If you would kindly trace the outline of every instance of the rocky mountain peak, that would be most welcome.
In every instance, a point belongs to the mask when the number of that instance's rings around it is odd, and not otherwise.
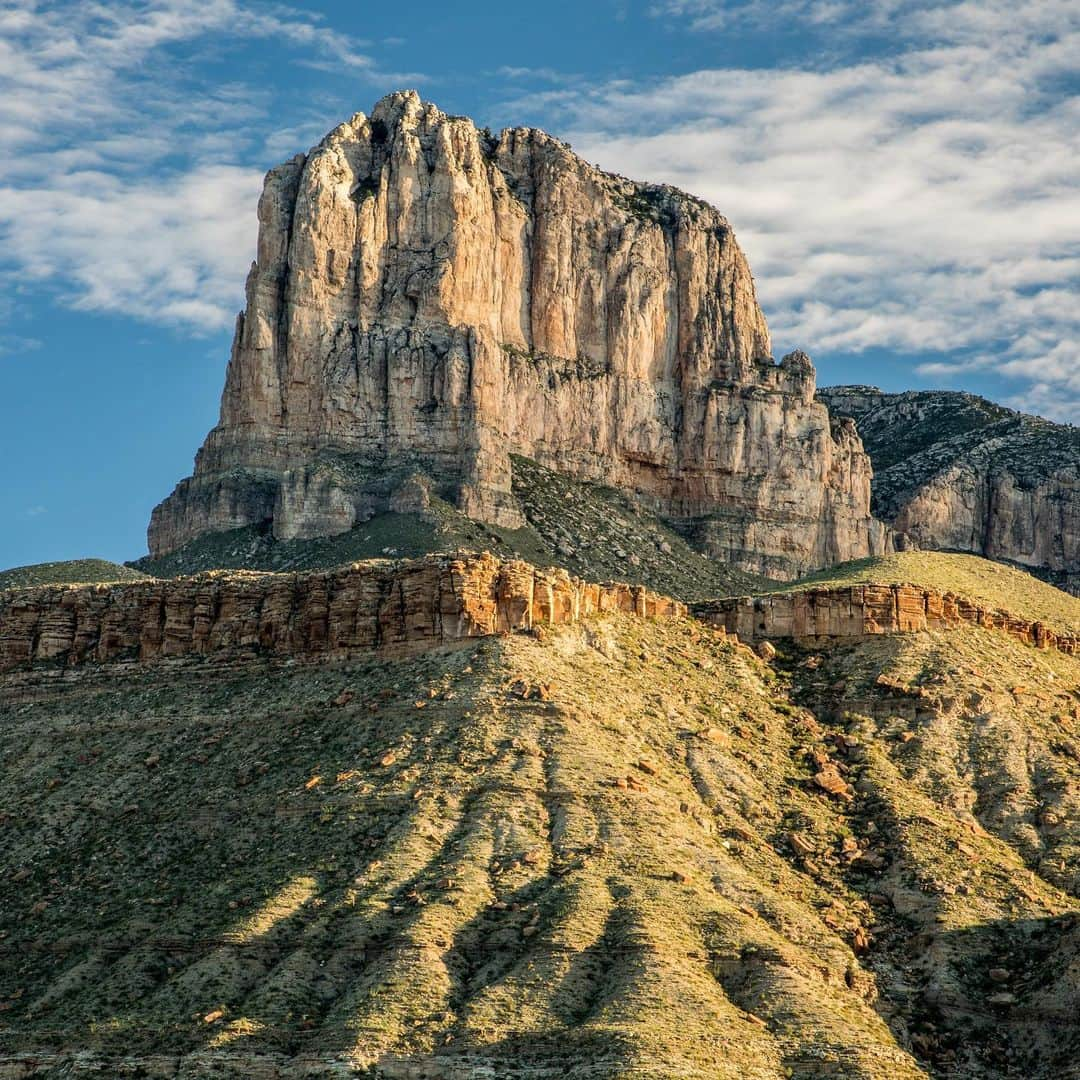
[[[841,386],[821,389],[818,395],[835,417],[853,417],[874,464],[873,512],[924,548],[970,552],[1019,564],[1071,591],[1080,591],[1080,432],[1075,427],[1024,414],[971,393],[939,390],[887,393],[870,386]]]
[[[563,474],[629,491],[708,552],[742,569],[783,577],[884,548],[887,534],[869,515],[869,464],[856,435],[831,431],[826,408],[814,401],[813,363],[800,351],[775,364],[749,268],[725,217],[701,200],[666,186],[640,183],[597,169],[541,130],[516,128],[494,135],[405,91],[392,94],[333,130],[317,147],[268,172],[259,207],[259,241],[227,373],[219,422],[197,456],[195,474],[154,511],[149,532],[151,554],[164,555],[209,532],[263,524],[281,541],[338,535],[400,504],[400,491],[426,490],[479,520],[514,529],[524,521],[511,487],[513,453]]]

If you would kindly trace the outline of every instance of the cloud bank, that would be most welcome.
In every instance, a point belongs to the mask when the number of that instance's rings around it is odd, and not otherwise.
[[[62,302],[76,308],[120,313],[197,330],[214,330],[229,325],[241,300],[244,274],[255,247],[255,205],[265,167],[260,140],[269,134],[267,89],[195,77],[194,66],[227,56],[229,48],[255,40],[284,49],[296,61],[375,81],[393,77],[382,71],[362,44],[291,8],[229,0],[119,0],[59,4],[22,0],[0,0],[0,277],[56,289]]]
[[[508,115],[536,114],[590,159],[630,176],[668,181],[707,198],[730,217],[750,258],[778,346],[840,356],[881,348],[911,359],[926,380],[958,384],[990,374],[1014,381],[1013,404],[1067,420],[1080,419],[1080,10],[1073,0],[655,0],[649,31],[713,36],[724,64],[662,79],[593,82],[548,68],[503,68],[493,78],[511,100],[527,76],[547,87],[501,109]],[[204,332],[230,325],[255,245],[255,204],[264,170],[322,135],[332,124],[313,107],[276,111],[271,86],[236,82],[223,58],[253,40],[283,61],[332,70],[378,85],[378,95],[416,77],[383,71],[371,45],[339,33],[306,12],[253,0],[115,0],[75,3],[0,0],[0,276],[10,288],[30,281],[75,308],[113,312]],[[725,46],[744,32],[795,40],[782,67],[743,67]]]
[[[1018,381],[1013,403],[1067,420],[1080,421],[1080,117],[1076,73],[1080,68],[1080,8],[1070,2],[902,4],[891,0],[720,4],[704,0],[680,0],[654,8],[656,17],[689,19],[698,32],[729,29],[738,23],[837,30],[827,36],[833,50],[786,69],[707,69],[641,86],[622,82],[548,93],[545,104],[561,121],[576,149],[602,165],[635,177],[666,180],[708,198],[730,217],[749,255],[778,344],[837,354],[884,347],[907,355],[943,354],[918,368],[927,379],[959,382],[967,372],[989,371]],[[866,46],[870,38],[889,41],[883,52]]]

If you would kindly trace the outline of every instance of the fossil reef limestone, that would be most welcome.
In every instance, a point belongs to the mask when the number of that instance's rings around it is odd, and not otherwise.
[[[204,533],[268,523],[279,540],[336,535],[404,501],[414,508],[433,492],[479,520],[513,528],[523,520],[511,490],[511,452],[572,476],[625,489],[679,525],[702,550],[745,570],[780,578],[886,549],[891,534],[870,515],[870,464],[854,427],[815,401],[815,373],[809,358],[796,351],[776,364],[750,270],[726,219],[710,206],[671,187],[636,183],[590,166],[558,140],[536,129],[478,130],[468,118],[449,116],[411,92],[399,92],[336,128],[313,150],[269,171],[259,206],[258,253],[247,281],[247,308],[238,319],[218,423],[197,455],[195,471],[154,511],[149,530],[150,553],[163,556]]]

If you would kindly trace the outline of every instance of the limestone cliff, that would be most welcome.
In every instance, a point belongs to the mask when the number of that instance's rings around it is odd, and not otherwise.
[[[104,662],[215,657],[219,662],[261,656],[312,660],[339,659],[372,649],[391,656],[451,645],[469,638],[578,621],[597,612],[624,612],[652,618],[685,616],[685,605],[636,585],[586,583],[560,570],[540,570],[518,560],[501,560],[486,554],[464,558],[432,557],[416,561],[358,563],[331,571],[302,574],[212,573],[166,581],[149,580],[109,584],[48,586],[0,593],[0,672],[42,663],[58,667]]]
[[[1080,635],[955,594],[910,584],[867,584],[803,590],[756,596],[726,598],[694,605],[694,615],[749,642],[790,637],[807,644],[836,640],[857,640],[878,635],[964,628],[966,624],[999,631],[1023,643],[1041,649],[1054,649],[1072,656],[1080,652]]]
[[[965,551],[1017,563],[1074,592],[1080,591],[1080,432],[1076,428],[1025,415],[970,394],[936,391],[885,394],[873,387],[826,388],[819,395],[836,417],[854,417],[874,464],[873,511],[923,548]]]
[[[887,543],[885,531],[869,514],[870,467],[853,426],[831,428],[826,409],[814,401],[814,368],[801,352],[774,363],[750,271],[726,220],[709,205],[668,187],[639,184],[599,171],[541,130],[511,129],[494,136],[407,93],[396,93],[332,131],[313,151],[270,171],[260,203],[258,253],[247,282],[247,306],[237,325],[218,424],[197,456],[195,474],[154,511],[148,535],[151,555],[162,556],[203,533],[270,521],[280,540],[336,535],[390,507],[417,472],[473,518],[512,527],[523,520],[511,490],[511,451],[573,476],[632,491],[699,541],[704,550],[744,569],[780,577],[875,552]]]

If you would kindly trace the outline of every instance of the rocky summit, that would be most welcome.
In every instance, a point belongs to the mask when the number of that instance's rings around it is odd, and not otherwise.
[[[259,206],[258,255],[248,278],[246,311],[238,318],[218,422],[197,455],[195,470],[153,513],[149,531],[150,555],[159,559],[208,534],[250,526],[269,527],[278,542],[341,535],[382,513],[422,510],[435,494],[476,520],[512,529],[525,523],[524,511],[513,491],[512,453],[562,474],[624,490],[675,525],[702,551],[738,569],[781,578],[887,549],[889,532],[870,516],[870,464],[854,428],[816,403],[814,366],[798,351],[775,363],[750,271],[727,220],[704,202],[669,187],[638,183],[598,170],[539,129],[512,129],[495,136],[406,92],[393,94],[335,129],[313,150],[269,171]]]
[[[874,465],[873,511],[920,547],[969,552],[1017,563],[1073,592],[1080,592],[1080,429],[1011,410],[980,397],[962,392],[929,391],[886,394],[872,386],[850,386],[822,389],[817,395],[836,418],[854,418]]]

